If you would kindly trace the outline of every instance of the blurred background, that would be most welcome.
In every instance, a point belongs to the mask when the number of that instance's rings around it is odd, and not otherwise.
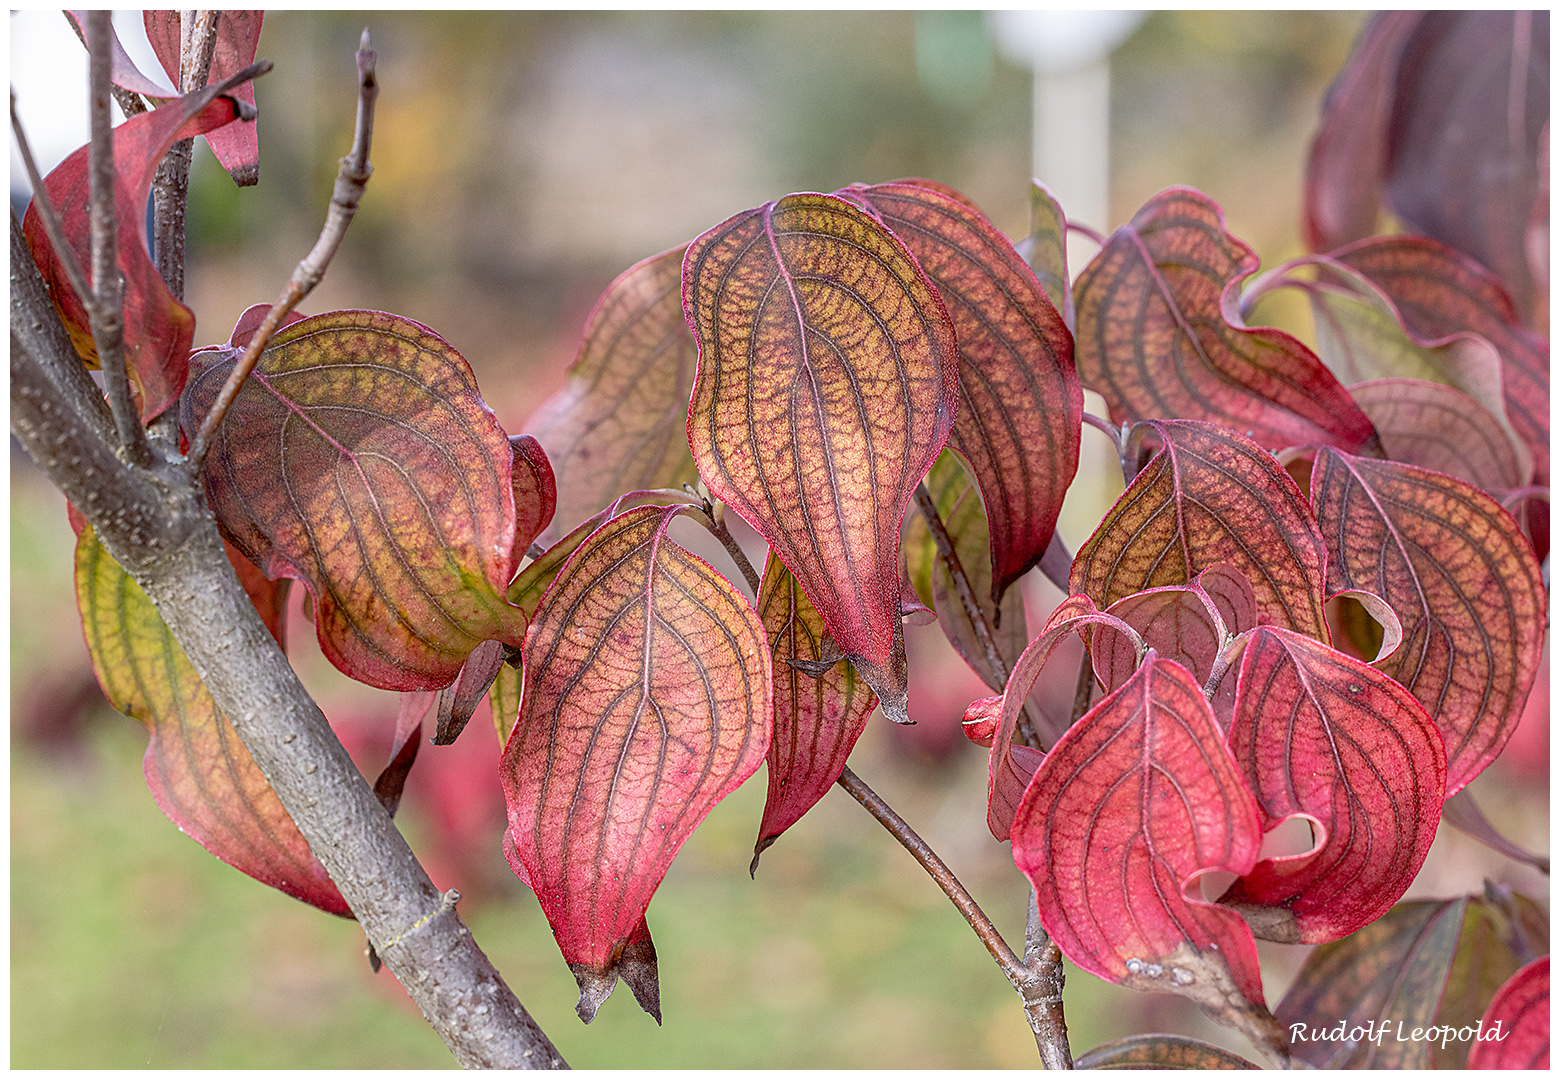
[[[562,382],[590,305],[618,272],[786,192],[926,175],[964,191],[1012,238],[1028,232],[1034,78],[981,12],[281,12],[268,14],[258,54],[277,65],[259,84],[261,184],[239,191],[198,143],[189,216],[189,293],[199,344],[223,341],[246,306],[272,299],[320,229],[338,158],[350,145],[358,34],[370,27],[381,85],[369,191],[340,255],[305,309],[382,308],[430,325],[468,358],[500,422],[513,433]],[[13,443],[11,475],[11,1064],[15,1067],[454,1067],[389,973],[370,974],[359,928],[296,903],[214,860],[160,816],[139,775],[146,734],[95,696],[74,608],[64,503]],[[1035,1045],[1011,988],[957,913],[908,856],[844,792],[833,791],[746,874],[765,790],[757,775],[697,829],[647,913],[660,957],[664,1029],[617,992],[588,1029],[572,1014],[576,991],[533,896],[512,877],[497,850],[503,807],[491,771],[498,743],[483,712],[456,746],[424,747],[399,818],[440,887],[458,887],[476,938],[575,1067],[1034,1068]],[[1157,191],[1178,183],[1200,188],[1223,206],[1231,230],[1272,264],[1298,253],[1302,169],[1324,91],[1365,17],[1361,12],[1155,12],[1126,28],[1109,64],[1109,189],[1089,227],[1108,232]],[[1026,885],[984,825],[985,754],[957,730],[965,703],[987,692],[931,628],[912,628],[913,729],[872,721],[851,762],[946,858],[1012,941],[1021,941]],[[1128,992],[1072,970],[1066,1004],[1075,1054],[1115,1036],[1152,1029],[1200,1036],[1255,1058],[1253,1048],[1176,997]],[[1543,674],[1511,749],[1472,788],[1488,816],[1529,849],[1548,849],[1548,682]],[[335,674],[296,611],[289,645],[300,670],[370,777],[383,765],[396,703]],[[82,103],[75,38],[58,12],[11,14],[12,75],[23,102]],[[1444,829],[1411,896],[1479,891],[1486,876],[1547,903],[1547,879]],[[1075,551],[1122,486],[1100,436],[1084,435],[1086,460],[1060,528]],[[1269,1004],[1276,1004],[1305,954],[1302,948],[1263,946]],[[80,145],[58,114],[22,110],[34,140]],[[1278,297],[1258,317],[1310,338],[1304,309]],[[1046,582],[1027,580],[1032,629],[1059,597]],[[13,204],[27,187],[12,164]]]

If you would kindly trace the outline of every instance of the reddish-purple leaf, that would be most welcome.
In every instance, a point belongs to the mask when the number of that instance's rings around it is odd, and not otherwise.
[[[437,689],[452,682],[471,650],[487,639],[518,645],[525,630],[525,614],[503,598],[514,572],[516,515],[512,477],[513,447],[480,397],[470,368],[456,351],[421,324],[378,312],[338,312],[296,322],[275,336],[220,427],[204,472],[208,500],[228,536],[271,577],[304,580],[314,597],[316,625],[323,651],[339,669],[374,686],[403,690]],[[229,354],[203,367],[191,381],[183,403],[182,423],[190,431],[208,411],[234,360]]]
[[[220,12],[208,83],[219,83],[254,61],[263,20],[263,11],[225,11]],[[218,161],[240,187],[257,184],[259,151],[257,125],[249,125],[242,129],[230,128],[206,134],[206,139]],[[147,11],[142,14],[147,35],[164,69],[177,86],[180,78],[181,30],[180,11]],[[247,85],[235,91],[235,96],[253,106],[255,102],[253,87]]]
[[[1197,1039],[1170,1034],[1140,1034],[1109,1041],[1084,1054],[1074,1062],[1074,1069],[1124,1069],[1247,1070],[1261,1067],[1232,1052]]]
[[[697,350],[685,319],[681,299],[681,272],[684,247],[638,262],[609,285],[587,319],[578,356],[568,374],[568,384],[545,402],[525,425],[547,450],[557,475],[561,492],[556,534],[577,524],[628,490],[676,487],[697,478],[686,440],[688,406],[697,364]]]
[[[1244,649],[1228,746],[1257,799],[1267,831],[1296,816],[1310,819],[1315,840],[1313,851],[1267,859],[1231,887],[1220,900],[1239,909],[1262,937],[1293,943],[1315,944],[1338,939],[1381,917],[1405,893],[1424,860],[1437,829],[1445,783],[1445,753],[1434,723],[1413,695],[1373,668],[1302,635],[1271,627],[1258,627]]]
[[[1531,457],[1510,438],[1500,420],[1467,394],[1444,384],[1417,379],[1387,378],[1352,385],[1349,392],[1374,423],[1388,458],[1455,476],[1491,493],[1511,491],[1527,483],[1532,473]]]
[[[994,669],[953,578],[921,513],[915,514],[908,525],[903,545],[907,575],[918,596],[930,604],[947,639],[970,667],[991,689],[1001,691],[1012,667],[1029,642],[1022,595],[1020,590],[1009,590],[998,605],[993,604],[992,574],[987,517],[979,488],[955,449],[944,449],[924,479],[973,594],[972,599],[984,613],[998,655],[1004,665],[1001,670]]]
[[[350,909],[317,860],[226,718],[221,714],[184,653],[144,593],[104,550],[89,527],[80,534],[76,550],[76,583],[83,628],[100,685],[114,707],[145,724],[151,736],[143,764],[148,787],[165,815],[214,855],[252,877],[331,913],[350,916]]]
[[[1221,210],[1198,191],[1174,187],[1155,197],[1113,235],[1076,282],[1077,326],[1075,359],[1083,384],[1103,395],[1117,424],[1150,419],[1206,420],[1239,431],[1268,449],[1322,443],[1355,451],[1374,442],[1374,430],[1338,381],[1312,352],[1292,336],[1273,328],[1246,328],[1235,311],[1239,282],[1259,267],[1255,253],[1225,230]]]
[[[513,549],[513,565],[518,567],[531,545],[547,528],[554,516],[557,504],[557,486],[550,462],[540,443],[532,435],[519,435],[508,438],[512,448],[512,485],[516,515],[516,522]]]
[[[1035,887],[1040,920],[1064,954],[1083,969],[1109,981],[1139,989],[1178,993],[1192,998],[1220,1022],[1238,1026],[1265,1048],[1283,1047],[1284,1038],[1265,1008],[1254,939],[1234,910],[1190,896],[1202,874],[1213,871],[1250,872],[1260,848],[1259,810],[1228,751],[1201,688],[1185,669],[1150,652],[1133,678],[1090,710],[1047,753],[1024,796],[1012,827],[1013,859]]]
[[[1549,31],[1547,11],[1474,10],[1425,12],[1407,39],[1398,60],[1392,121],[1388,133],[1386,201],[1409,229],[1453,246],[1500,275],[1522,311],[1530,314],[1538,299],[1525,245],[1531,216],[1540,199],[1548,199],[1540,181],[1542,139],[1549,120]]]
[[[1468,899],[1402,902],[1376,921],[1344,939],[1317,947],[1310,955],[1274,1014],[1289,1034],[1292,1058],[1319,1069],[1422,1069],[1430,1067],[1430,1043],[1425,1037],[1411,1038],[1414,1030],[1430,1027],[1459,941]]]
[[[453,682],[438,692],[438,706],[435,735],[432,741],[437,745],[448,745],[457,738],[496,679],[504,664],[507,648],[501,641],[489,640],[477,645],[468,656]]]
[[[964,718],[972,737],[991,748],[988,763],[988,827],[999,841],[1008,840],[1015,812],[1038,763],[1039,750],[1015,743],[1019,718],[1034,685],[1053,652],[1069,634],[1095,626],[1116,629],[1124,640],[1140,643],[1134,630],[1115,617],[1099,612],[1087,596],[1075,595],[1064,599],[1052,613],[1044,629],[1028,647],[1014,666],[1000,702],[1000,716],[992,723],[993,699],[982,699],[972,703]],[[1053,744],[1063,733],[1049,728],[1040,734]],[[1136,656],[1140,661],[1143,650],[1139,646]]]
[[[1549,957],[1544,956],[1524,966],[1497,993],[1481,1021],[1480,1036],[1469,1053],[1468,1069],[1547,1069],[1549,1065],[1550,1020]]]
[[[1176,421],[1152,424],[1165,448],[1140,472],[1077,555],[1071,573],[1071,592],[1089,595],[1102,609],[1133,593],[1156,586],[1188,584],[1211,565],[1225,563],[1246,577],[1255,595],[1257,620],[1293,629],[1324,642],[1329,640],[1324,610],[1327,552],[1303,494],[1273,456],[1233,431],[1205,423]]]
[[[1424,237],[1395,236],[1372,239],[1333,253],[1333,259],[1364,276],[1391,301],[1405,331],[1419,345],[1430,348],[1463,341],[1470,347],[1492,347],[1499,355],[1505,415],[1534,458],[1534,484],[1549,483],[1549,342],[1522,327],[1504,287],[1488,270],[1453,249]]]
[[[1514,519],[1489,496],[1461,480],[1408,465],[1357,458],[1326,448],[1319,452],[1311,476],[1312,500],[1329,551],[1328,580],[1330,590],[1362,589],[1380,596],[1400,618],[1404,645],[1372,665],[1410,690],[1429,711],[1442,735],[1447,755],[1447,796],[1459,791],[1498,755],[1515,726],[1536,674],[1543,640],[1547,603],[1538,561]]]
[[[1064,495],[1077,469],[1083,405],[1081,389],[1072,359],[1072,336],[1034,274],[1009,242],[966,197],[931,181],[913,179],[869,186],[855,185],[835,193],[869,207],[910,250],[937,289],[953,323],[959,351],[960,404],[950,443],[964,453],[978,482],[990,523],[991,599],[997,603],[1011,584],[1038,562],[1050,540]]]
[[[254,114],[220,92],[229,88],[218,84],[132,118],[114,129],[115,201],[119,268],[124,278],[124,345],[127,364],[142,393],[142,415],[149,420],[176,403],[185,382],[194,327],[193,313],[171,295],[150,259],[144,232],[147,200],[158,163],[174,142]],[[89,146],[78,149],[44,179],[44,187],[60,215],[65,237],[79,267],[90,267]],[[86,313],[46,235],[35,206],[29,205],[23,220],[23,232],[76,349],[91,367],[98,363]]]
[[[1129,678],[1139,662],[1143,645],[1154,649],[1161,657],[1184,665],[1205,688],[1218,669],[1221,655],[1233,637],[1255,625],[1255,599],[1246,577],[1227,565],[1217,564],[1202,571],[1190,586],[1168,586],[1136,592],[1111,605],[1108,612],[1138,631],[1135,640],[1104,626],[1092,631],[1090,652],[1096,675],[1106,690],[1114,690]]]
[[[126,52],[111,21],[109,32],[109,44],[112,84],[156,100],[163,100],[179,97],[178,91],[159,84],[142,72]],[[78,34],[85,40],[88,11],[84,10],[68,10],[65,15],[76,25]],[[172,85],[178,86],[177,70]],[[177,25],[178,13],[171,13]]]
[[[683,268],[683,303],[701,353],[688,424],[689,445],[706,486],[764,536],[824,619],[832,636],[876,693],[888,718],[907,722],[907,679],[900,614],[900,530],[912,494],[948,438],[957,406],[958,372],[954,331],[935,289],[905,247],[890,231],[852,204],[830,195],[800,194],[739,214],[691,243]]]
[[[836,781],[877,700],[849,664],[836,663],[816,678],[791,661],[811,666],[839,657],[839,651],[827,634],[823,621],[779,559],[771,552],[765,567],[756,606],[767,635],[772,654],[774,730],[768,753],[768,792],[751,869],[755,872],[761,852],[807,812]]]
[[[577,1010],[588,1023],[622,974],[644,1008],[658,1016],[654,954],[643,913],[682,843],[716,803],[758,769],[770,742],[772,671],[764,627],[738,589],[665,536],[677,508],[640,507],[613,518],[580,543],[543,599],[525,639],[526,680],[518,719],[499,768],[510,820],[506,853],[536,894],[582,990]]]
[[[392,817],[396,814],[404,791],[405,782],[418,756],[424,720],[439,696],[429,692],[406,692],[399,695],[397,720],[392,738],[388,763],[374,781],[374,790],[381,803]]]

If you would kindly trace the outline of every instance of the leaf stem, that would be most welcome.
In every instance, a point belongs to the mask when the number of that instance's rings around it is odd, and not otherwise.
[[[316,287],[343,241],[373,170],[368,158],[372,139],[374,108],[378,90],[375,68],[376,54],[370,46],[369,32],[365,27],[356,56],[359,76],[359,89],[354,139],[350,155],[342,157],[325,225],[313,249],[298,264],[285,288],[273,305],[224,384],[191,443],[187,466],[198,475],[216,432],[241,387],[288,313]]]
[[[724,514],[719,511],[713,502],[706,500],[703,515],[706,519],[711,533],[723,546],[730,555],[747,582],[756,597],[762,584],[760,576],[726,525]]]
[[[1107,240],[1107,236],[1092,228],[1070,220],[1066,222],[1066,231],[1075,232],[1086,237],[1103,247]]]
[[[110,106],[111,66],[111,11],[93,10],[87,14],[87,35],[89,58],[89,102],[90,138],[89,163],[92,290],[84,299],[121,450],[132,465],[146,466],[152,462],[152,454],[132,398],[124,352],[123,281],[118,264],[116,186]]]
[[[1072,1068],[1062,1007],[1063,974],[1060,954],[1039,923],[1037,909],[1031,892],[1031,914],[1026,933],[1026,955],[1020,959],[949,867],[881,797],[846,765],[837,783],[868,810],[903,847],[919,862],[963,916],[1020,995],[1026,1015],[1034,1032],[1044,1068],[1067,1069]]]

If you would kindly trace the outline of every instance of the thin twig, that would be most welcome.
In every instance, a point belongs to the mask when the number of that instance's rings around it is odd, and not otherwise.
[[[153,214],[154,250],[157,269],[173,296],[182,301],[185,293],[186,212],[189,180],[193,151],[192,138],[178,141],[159,164],[153,183]],[[203,88],[207,84],[217,39],[217,26],[221,11],[184,11],[181,18],[181,37],[180,92],[187,94]]]
[[[353,150],[341,161],[326,222],[313,249],[301,260],[283,292],[273,305],[224,384],[191,444],[188,462],[192,471],[198,474],[218,429],[240,388],[285,317],[318,284],[341,243],[356,211],[373,168],[369,161],[375,102],[378,90],[375,72],[376,56],[365,27],[356,56],[359,76],[359,90]]]
[[[991,673],[1001,685],[1006,684],[1011,670],[997,648],[993,629],[984,609],[976,598],[953,541],[942,520],[934,500],[923,480],[915,491],[916,504],[926,523],[975,633]],[[1035,717],[1026,701],[1020,719],[1021,731],[1029,745],[1039,746],[1039,732]]]
[[[923,867],[954,904],[1010,980],[1018,988],[1026,973],[1023,963],[948,866],[888,804],[846,765],[837,783],[875,817],[887,830]]]
[[[111,65],[111,12],[96,9],[87,15],[87,37],[89,45],[90,207],[92,266],[92,290],[88,308],[90,325],[121,449],[130,463],[145,466],[152,462],[152,453],[132,399],[124,352],[123,281],[118,265],[116,187],[110,107]]]
[[[58,261],[63,269],[70,284],[85,308],[90,309],[93,302],[93,294],[85,273],[66,239],[58,213],[45,187],[16,109],[16,96],[13,89],[11,96],[11,120],[26,172],[33,191],[33,204]]]
[[[720,541],[744,576],[755,596],[759,593],[761,582],[760,576],[726,525],[724,516],[713,503],[706,502],[706,511],[704,516],[709,520],[711,534]]]

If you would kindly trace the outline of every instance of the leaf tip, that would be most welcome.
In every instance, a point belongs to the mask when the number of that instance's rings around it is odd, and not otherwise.
[[[575,1010],[586,1025],[593,1021],[600,1007],[612,993],[620,976],[628,985],[640,1007],[660,1025],[662,1021],[659,997],[657,956],[646,924],[642,919],[637,929],[606,964],[600,965],[584,962],[573,962],[569,964],[581,992]]]
[[[774,834],[761,835],[755,844],[754,853],[749,869],[750,873],[750,878],[756,880],[756,871],[762,853],[773,844],[780,834],[775,832]]]

